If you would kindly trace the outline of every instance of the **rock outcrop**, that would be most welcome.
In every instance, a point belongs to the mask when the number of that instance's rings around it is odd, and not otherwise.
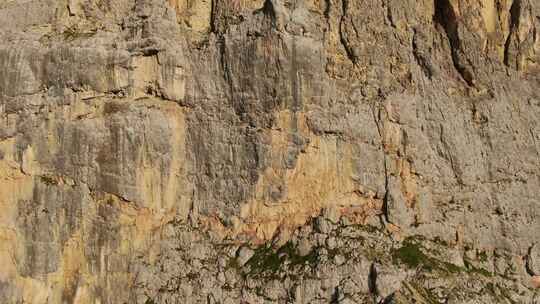
[[[0,303],[142,303],[540,303],[540,2],[533,0],[0,0]]]

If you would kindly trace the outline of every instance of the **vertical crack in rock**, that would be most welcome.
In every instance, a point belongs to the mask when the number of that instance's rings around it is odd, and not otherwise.
[[[513,0],[510,9],[510,15],[509,19],[510,21],[509,32],[505,42],[504,57],[504,62],[507,66],[511,66],[510,49],[514,39],[516,39],[515,35],[518,30],[519,32],[519,25],[520,17],[522,6],[522,0]]]
[[[384,177],[384,193],[382,199],[383,204],[381,212],[382,210],[381,224],[387,223],[391,223],[389,213],[389,183],[390,175],[388,167],[388,159],[387,154],[385,150],[384,143],[384,139],[382,121],[382,112],[383,108],[379,103],[375,103],[375,104],[371,106],[371,110],[373,119],[377,128],[377,132],[380,138],[381,145],[380,148],[382,155],[383,153]]]
[[[351,63],[356,64],[357,58],[357,57],[354,52],[348,41],[348,37],[345,33],[344,29],[348,20],[346,19],[351,18],[348,16],[349,10],[349,0],[341,0],[342,5],[341,9],[342,11],[342,15],[341,15],[339,27],[340,41],[345,51],[348,58],[351,62]]]
[[[459,21],[453,6],[448,0],[435,0],[435,7],[434,22],[442,27],[449,42],[452,61],[455,68],[458,73],[467,84],[471,86],[473,85],[473,76],[470,70],[461,63],[460,52],[462,52],[462,48],[458,31]]]
[[[379,292],[377,289],[377,270],[375,264],[373,264],[375,263],[371,264],[368,277],[368,284],[370,293],[372,294],[375,299],[378,296]]]

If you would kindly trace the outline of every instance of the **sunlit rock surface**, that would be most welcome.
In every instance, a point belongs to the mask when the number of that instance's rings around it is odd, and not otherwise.
[[[4,0],[0,0],[0,303],[142,303],[540,303],[540,2],[529,0]]]

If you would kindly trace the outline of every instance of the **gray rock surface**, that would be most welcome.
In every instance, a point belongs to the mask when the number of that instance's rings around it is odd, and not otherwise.
[[[538,303],[540,288],[540,2],[533,0],[19,0],[0,0],[0,266],[0,299],[5,303],[378,303]]]

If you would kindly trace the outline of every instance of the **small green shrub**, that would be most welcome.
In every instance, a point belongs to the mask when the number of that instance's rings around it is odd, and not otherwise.
[[[399,261],[404,264],[412,268],[418,267],[422,264],[429,264],[425,262],[427,262],[431,259],[421,251],[419,244],[415,242],[411,239],[406,239],[403,243],[402,247],[399,248],[393,252],[392,256],[395,261]]]

